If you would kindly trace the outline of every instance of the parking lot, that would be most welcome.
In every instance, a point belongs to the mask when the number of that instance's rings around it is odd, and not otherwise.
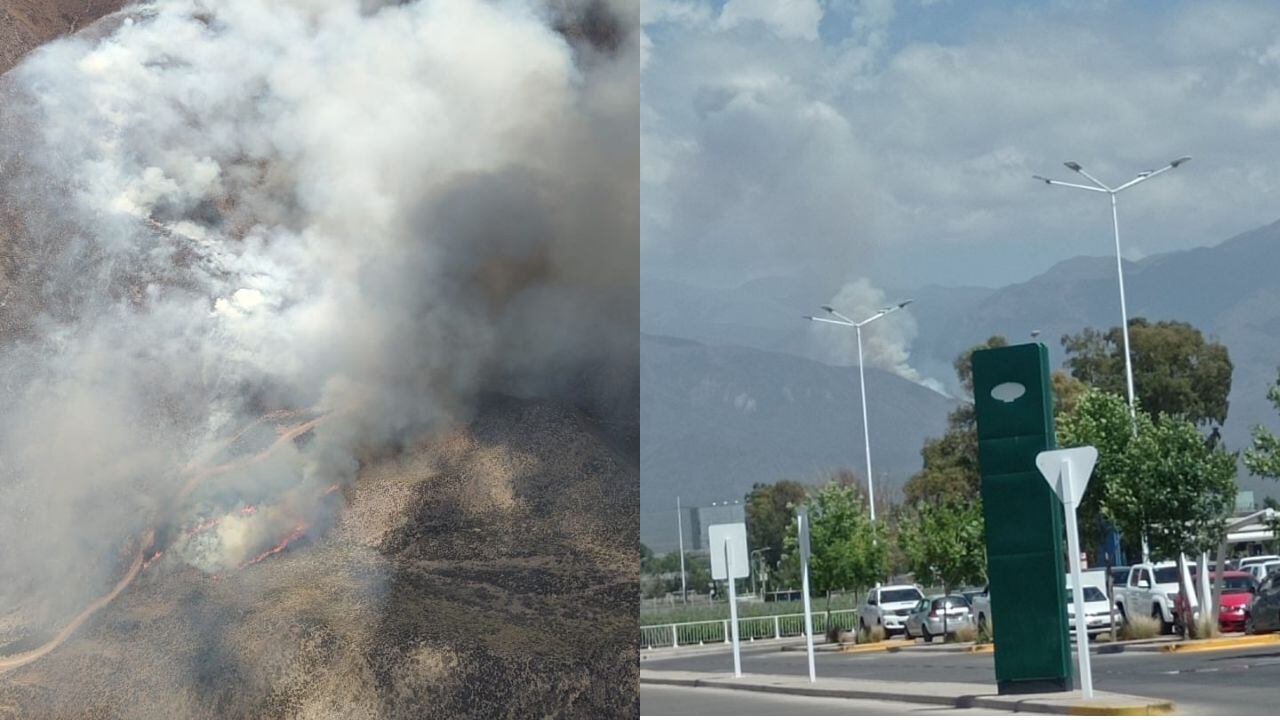
[[[1118,654],[1093,654],[1092,663],[1095,689],[1172,700],[1182,714],[1215,714],[1274,715],[1276,708],[1275,688],[1280,686],[1280,646],[1188,654],[1129,649]],[[952,681],[994,684],[993,655],[971,653],[939,644],[886,652],[864,654],[818,653],[815,658],[819,677],[845,677],[902,682]],[[808,672],[805,652],[781,651],[778,645],[743,649],[742,668],[744,673],[803,675]],[[733,668],[728,649],[642,660],[643,669],[727,672]]]

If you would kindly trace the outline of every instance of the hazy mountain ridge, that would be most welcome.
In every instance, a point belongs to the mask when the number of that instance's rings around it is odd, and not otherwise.
[[[864,473],[861,410],[856,368],[831,366],[795,356],[742,347],[712,346],[681,339],[641,334],[641,444],[643,539],[660,549],[674,542],[674,507],[676,494],[687,507],[740,498],[755,482],[771,482],[784,478],[817,482],[826,471],[845,466]],[[874,472],[897,487],[920,467],[919,449],[926,437],[940,435],[953,400],[883,370],[867,369],[867,383]]]
[[[1280,228],[1280,221],[1235,236],[1213,246],[1160,254],[1124,263],[1129,317],[1188,321],[1228,347],[1234,367],[1229,416],[1222,432],[1230,450],[1245,449],[1254,424],[1280,431],[1280,419],[1264,395],[1280,364]],[[1120,324],[1114,257],[1081,257],[1064,260],[1037,276],[996,289],[931,285],[913,290],[887,289],[888,297],[911,296],[917,300],[909,309],[919,329],[911,348],[911,365],[955,389],[952,361],[962,351],[998,333],[1015,342],[1027,342],[1037,329],[1056,367],[1064,360],[1060,337],[1087,327],[1106,328]],[[772,360],[780,372],[838,373],[847,378],[844,411],[853,423],[837,441],[857,468],[862,466],[856,371],[800,360],[816,352],[801,316],[832,296],[833,289],[775,277],[728,289],[704,289],[651,278],[642,283],[641,331],[683,337],[713,344],[731,344],[797,356],[793,370],[779,357]],[[917,469],[922,438],[941,433],[949,403],[911,405],[897,395],[919,388],[910,383],[870,381],[888,373],[869,372],[873,459],[878,470],[891,470],[890,481],[900,485],[912,471],[895,459],[910,455]],[[654,476],[658,467],[677,465],[676,449],[717,459],[725,451],[690,440],[684,445],[664,445],[658,454],[649,440],[642,456],[644,511],[671,482]],[[815,447],[810,458],[769,451],[757,469],[760,475],[799,476],[832,456]],[[642,341],[642,422],[646,436],[653,432],[654,403],[654,338]],[[1241,476],[1241,487],[1280,496],[1276,482]],[[788,431],[800,433],[829,418],[815,416],[785,419],[798,425]],[[887,412],[882,407],[915,407],[921,417]],[[658,520],[647,513],[645,527]],[[709,359],[717,354],[711,349],[704,350]]]

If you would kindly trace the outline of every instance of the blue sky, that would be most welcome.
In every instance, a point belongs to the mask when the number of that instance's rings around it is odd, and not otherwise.
[[[1130,258],[1213,243],[1280,218],[1273,200],[1280,192],[1280,7],[1269,3],[1085,2],[834,1],[810,0],[651,0],[641,4],[647,44],[642,83],[642,275],[715,286],[775,275],[814,279],[832,287],[866,277],[876,287],[908,288],[931,283],[996,286],[1022,281],[1067,257],[1110,253],[1110,219],[1105,196],[1046,187],[1029,179],[1034,172],[1069,179],[1064,160],[1077,160],[1102,178],[1116,183],[1182,154],[1194,156],[1192,163],[1121,195],[1120,224]]]

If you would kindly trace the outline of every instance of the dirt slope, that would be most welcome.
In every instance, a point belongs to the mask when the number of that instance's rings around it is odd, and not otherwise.
[[[60,35],[71,33],[124,6],[128,0],[0,0],[0,74],[16,64],[30,50]]]
[[[54,653],[0,677],[0,718],[170,718],[629,717],[638,714],[636,618],[638,474],[630,441],[610,440],[588,416],[549,403],[499,400],[490,402],[468,426],[432,442],[364,463],[343,519],[321,539],[219,580],[174,561],[157,563]]]

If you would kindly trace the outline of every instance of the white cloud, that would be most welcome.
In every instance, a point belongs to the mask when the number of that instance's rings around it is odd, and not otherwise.
[[[642,272],[716,284],[776,273],[824,278],[831,284],[855,271],[885,284],[1002,284],[1024,278],[1066,257],[1107,252],[1097,241],[1111,220],[1095,197],[1034,185],[1030,174],[1062,175],[1064,160],[1080,161],[1106,180],[1118,182],[1184,153],[1195,161],[1125,196],[1120,218],[1130,240],[1150,253],[1209,243],[1277,219],[1272,199],[1280,189],[1280,170],[1271,159],[1280,154],[1280,78],[1273,70],[1280,57],[1280,6],[1175,3],[1140,9],[1114,4],[1043,4],[1008,13],[1004,6],[972,3],[917,4],[908,11],[884,1],[855,4],[848,37],[824,42],[813,26],[769,15],[779,5],[730,1],[717,23],[668,26],[655,36],[643,77]],[[774,33],[761,33],[757,21],[769,23]]]
[[[818,27],[823,15],[823,11],[817,0],[728,0],[720,15],[720,24],[727,29],[747,23],[756,22],[762,23],[780,38],[815,41],[818,37]]]

